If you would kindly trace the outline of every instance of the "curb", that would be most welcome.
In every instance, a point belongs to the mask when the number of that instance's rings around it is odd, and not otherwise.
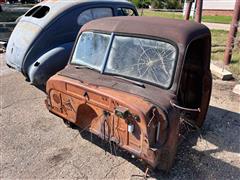
[[[216,76],[222,80],[229,80],[233,79],[232,73],[225,69],[224,66],[220,67],[219,66],[214,64],[211,62],[210,67],[212,74]]]
[[[240,84],[239,84],[235,85],[235,87],[233,89],[233,93],[238,94],[236,95],[240,95]]]

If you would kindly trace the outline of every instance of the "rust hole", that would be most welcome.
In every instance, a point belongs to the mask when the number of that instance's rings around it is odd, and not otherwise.
[[[61,100],[60,101],[60,97],[56,94],[53,95],[53,100],[58,104],[59,104]]]
[[[77,120],[76,124],[82,128],[90,127],[91,125],[92,120],[96,118],[98,116],[94,109],[88,105],[87,104],[83,104],[79,106],[77,113]]]

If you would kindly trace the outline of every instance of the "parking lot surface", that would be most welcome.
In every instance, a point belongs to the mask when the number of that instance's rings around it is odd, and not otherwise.
[[[20,73],[8,68],[5,64],[4,58],[4,54],[0,54],[0,82],[1,88],[0,135],[0,179],[58,179],[62,178],[73,179],[143,179],[145,168],[140,161],[131,158],[127,153],[117,150],[115,155],[111,154],[107,143],[102,142],[98,139],[87,134],[80,134],[78,130],[74,130],[66,127],[60,118],[49,113],[45,106],[44,101],[46,95],[40,90],[26,82],[24,78]],[[240,175],[240,103],[239,96],[233,94],[231,91],[236,82],[222,82],[218,80],[214,80],[213,90],[211,103],[203,130],[192,132],[179,147],[175,163],[172,169],[167,173],[160,171],[155,171],[150,173],[150,178],[169,179],[207,179],[211,178],[218,179],[239,179]]]

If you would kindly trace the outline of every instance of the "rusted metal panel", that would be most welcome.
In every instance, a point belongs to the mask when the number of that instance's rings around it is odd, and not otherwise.
[[[197,23],[185,21],[181,21],[174,19],[160,19],[157,17],[143,17],[140,19],[137,17],[123,17],[125,21],[122,21],[122,17],[116,17],[115,20],[104,18],[104,22],[100,19],[96,21],[89,22],[87,26],[83,26],[80,31],[97,30],[108,32],[114,32],[145,35],[148,34],[155,37],[160,37],[165,38],[174,42],[178,44],[183,44],[184,46],[190,42],[194,37],[198,37],[204,35],[204,34],[209,35],[210,33],[209,29],[204,25]],[[149,28],[142,28],[140,21],[142,21]],[[132,25],[129,25],[131,21]],[[178,36],[180,32],[181,36]],[[162,25],[161,27],[157,25]]]
[[[224,61],[225,65],[229,65],[231,62],[232,55],[232,51],[234,47],[234,40],[237,34],[238,29],[239,25],[240,15],[240,1],[238,0],[236,0],[234,11],[234,14],[232,18],[231,26],[228,36],[228,40],[227,40],[225,52],[224,57]]]
[[[195,21],[199,23],[201,23],[202,19],[202,12],[203,0],[196,0],[196,12]]]
[[[156,154],[155,145],[160,145],[166,142],[168,123],[163,112],[151,103],[138,96],[104,87],[91,86],[87,86],[83,84],[79,84],[79,81],[64,77],[56,76],[48,81],[48,92],[51,103],[49,107],[49,110],[62,117],[74,123],[83,129],[86,129],[104,139],[108,139],[115,142],[120,146],[125,149],[148,162],[151,166],[155,167],[158,162],[158,158],[159,154]],[[161,139],[156,139],[157,128],[161,128],[160,132]],[[128,130],[128,126],[132,125],[133,131]],[[120,115],[125,111],[126,115],[124,116]],[[162,127],[157,127],[159,122]]]
[[[82,129],[94,133],[104,140],[114,142],[119,146],[134,155],[143,160],[152,167],[167,170],[172,166],[179,141],[179,136],[185,132],[184,128],[190,124],[195,127],[201,127],[204,122],[210,99],[212,82],[211,73],[209,68],[211,47],[211,36],[209,31],[205,26],[192,22],[142,17],[116,18],[106,18],[89,22],[81,29],[67,67],[49,79],[47,83],[47,97],[46,104],[49,111],[78,126]],[[144,73],[134,78],[126,71],[119,72],[117,68],[109,74],[107,68],[114,65],[110,58],[116,53],[113,59],[119,57],[119,52],[123,49],[124,57],[117,60],[116,68],[120,67],[122,63],[136,62],[140,64],[146,63]],[[170,60],[174,60],[168,56],[159,56],[171,53],[170,49],[175,47],[176,52],[170,56],[176,56],[176,63],[173,67],[173,82],[167,87],[152,83],[151,79],[163,76],[162,72],[152,76],[154,70],[161,72],[161,68],[168,68]],[[87,63],[93,60],[92,64],[100,63],[99,58],[104,57],[102,63],[103,67],[100,71],[90,64],[76,64],[75,58],[79,55],[83,55]],[[141,71],[142,66],[128,71]],[[85,45],[94,44],[91,48],[84,49]],[[122,46],[118,47],[116,42],[121,42]],[[140,49],[133,56],[136,47]],[[146,62],[139,60],[144,57]],[[155,66],[160,69],[151,69]],[[87,34],[87,39],[82,38]],[[97,46],[101,46],[100,51]],[[150,77],[146,80],[145,76]],[[87,44],[83,44],[86,40]],[[128,40],[126,44],[123,43]]]
[[[192,7],[192,3],[194,2],[191,1],[186,3],[188,4],[187,5],[185,14],[184,18],[185,20],[189,20],[190,15]]]

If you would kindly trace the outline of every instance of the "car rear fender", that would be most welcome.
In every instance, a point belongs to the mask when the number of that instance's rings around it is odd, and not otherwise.
[[[46,52],[31,65],[28,70],[28,75],[29,79],[33,84],[40,85],[45,84],[48,79],[66,66],[68,62],[71,51],[73,45],[72,41],[71,43],[67,43],[60,46],[54,48]]]

